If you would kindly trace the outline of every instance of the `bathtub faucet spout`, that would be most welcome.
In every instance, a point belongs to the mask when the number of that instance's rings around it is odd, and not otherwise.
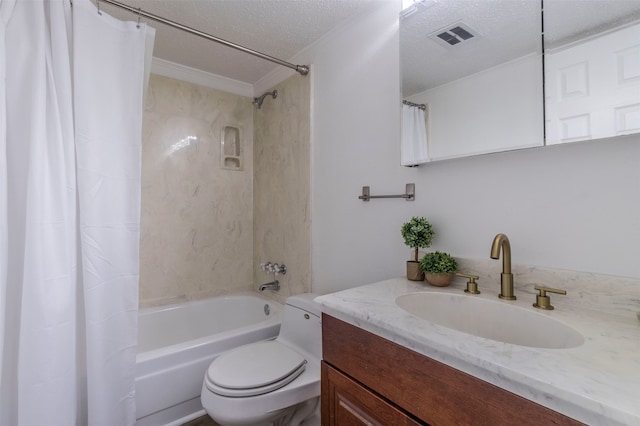
[[[278,291],[280,288],[279,282],[278,280],[274,280],[274,281],[264,284],[260,285],[259,290],[260,291],[270,290],[274,291]]]

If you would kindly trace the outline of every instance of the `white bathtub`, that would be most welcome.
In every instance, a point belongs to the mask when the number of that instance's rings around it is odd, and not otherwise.
[[[283,307],[279,303],[263,298],[258,293],[241,293],[182,304],[140,310],[138,348],[136,371],[136,426],[152,426],[180,424],[204,413],[200,401],[201,386],[207,368],[214,358],[226,350],[249,343],[276,337],[279,332]]]

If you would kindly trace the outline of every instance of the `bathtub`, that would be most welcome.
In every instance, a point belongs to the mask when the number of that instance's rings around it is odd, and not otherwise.
[[[200,393],[205,372],[212,360],[226,350],[245,344],[276,337],[279,332],[283,308],[281,304],[264,298],[256,293],[243,293],[181,304],[139,310],[139,330],[135,385],[136,389],[136,426],[178,425],[204,414],[200,401]]]

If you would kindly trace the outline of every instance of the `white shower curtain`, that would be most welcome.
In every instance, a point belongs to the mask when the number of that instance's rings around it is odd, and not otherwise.
[[[142,24],[120,22],[103,12],[101,16],[88,0],[63,0],[0,0],[0,426],[131,425],[135,423],[135,394],[134,381],[137,328],[141,126],[145,55],[154,30]]]
[[[401,166],[415,166],[429,162],[428,150],[426,120],[426,112],[418,107],[404,104],[403,103],[401,120],[402,124],[401,137]]]

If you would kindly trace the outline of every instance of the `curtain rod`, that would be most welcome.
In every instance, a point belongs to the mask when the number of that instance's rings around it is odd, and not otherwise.
[[[403,100],[402,103],[409,106],[416,107],[422,110],[426,110],[426,105],[424,104],[417,104],[409,101]]]
[[[96,0],[99,10],[101,1],[102,2],[115,6],[135,14],[139,17],[143,17],[165,24],[169,26],[198,36],[203,38],[235,49],[289,68],[293,69],[303,76],[307,75],[310,68],[306,65],[296,65],[254,50],[242,46],[189,27],[181,24],[145,11],[114,0]]]

